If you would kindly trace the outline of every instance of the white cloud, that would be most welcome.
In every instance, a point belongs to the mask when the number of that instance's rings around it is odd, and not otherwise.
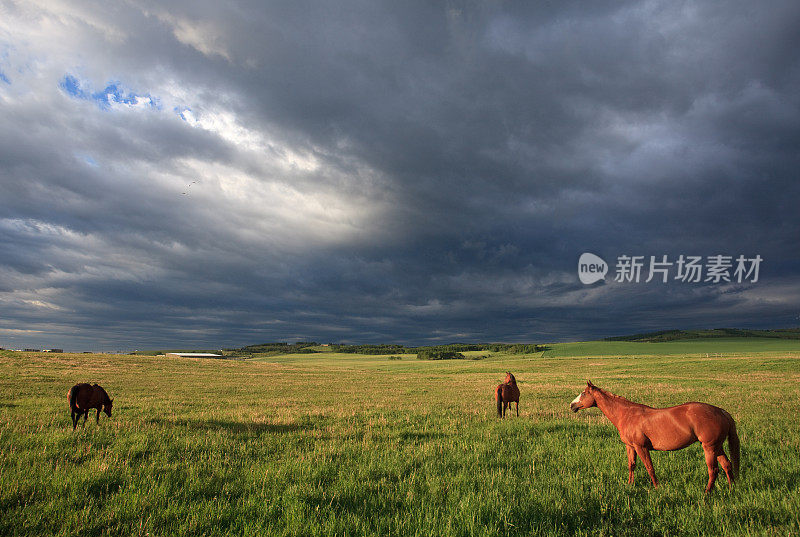
[[[219,56],[231,62],[231,57],[226,44],[226,37],[220,25],[210,20],[194,20],[184,17],[180,17],[163,10],[155,11],[155,16],[164,23],[170,26],[173,35],[180,42],[195,49],[208,57]],[[149,11],[145,9],[144,14],[149,15]]]
[[[216,107],[203,109],[201,104],[196,104],[191,108],[183,109],[180,113],[181,117],[191,126],[201,128],[218,136],[232,144],[238,149],[263,154],[270,162],[278,164],[288,171],[300,170],[306,172],[314,172],[320,169],[320,162],[311,151],[294,148],[268,133],[264,128],[256,129],[245,126],[233,112]]]

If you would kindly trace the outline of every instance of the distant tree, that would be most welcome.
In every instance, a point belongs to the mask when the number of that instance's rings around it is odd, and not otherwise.
[[[457,359],[464,359],[465,357],[462,353],[448,350],[421,349],[417,354],[417,359],[426,360],[434,360]]]

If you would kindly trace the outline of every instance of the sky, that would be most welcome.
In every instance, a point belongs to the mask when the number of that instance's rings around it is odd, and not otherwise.
[[[272,341],[432,344],[455,342],[540,342],[573,341],[673,328],[780,328],[800,326],[800,5],[795,1],[474,2],[329,2],[0,0],[0,347],[105,350],[233,347]],[[598,257],[606,276],[590,284],[581,282],[578,260],[586,252]],[[684,270],[691,259],[700,275]]]

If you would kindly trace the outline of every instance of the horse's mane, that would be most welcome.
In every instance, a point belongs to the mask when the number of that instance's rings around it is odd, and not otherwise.
[[[103,402],[110,402],[111,398],[110,397],[104,388],[99,385],[95,383],[93,386],[96,389],[100,390],[101,393],[104,398]]]
[[[607,390],[601,388],[597,386],[592,385],[592,389],[600,392],[607,397],[612,399],[620,403],[625,403],[633,405],[644,406],[648,406],[643,404],[632,401],[622,396],[613,393]]]

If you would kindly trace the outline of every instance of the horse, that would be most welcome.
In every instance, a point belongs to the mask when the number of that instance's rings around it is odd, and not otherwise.
[[[91,385],[87,383],[83,383],[73,386],[68,393],[68,399],[72,417],[73,425],[73,430],[75,430],[81,414],[85,417],[83,425],[85,426],[89,410],[93,409],[97,409],[96,421],[99,425],[99,418],[101,410],[110,418],[112,414],[112,409],[113,399],[110,398],[105,390],[97,384]]]
[[[509,408],[512,402],[516,402],[516,415],[519,416],[519,408],[518,410],[520,392],[517,386],[515,376],[509,372],[507,372],[504,383],[498,385],[495,391],[495,397],[497,404],[497,409],[498,417],[504,417],[507,408]]]
[[[682,449],[698,441],[702,444],[709,476],[705,494],[712,490],[719,471],[718,464],[722,466],[730,488],[739,471],[740,445],[734,420],[728,412],[721,408],[700,402],[690,402],[667,408],[655,408],[628,400],[595,386],[589,380],[586,387],[569,405],[573,413],[596,405],[617,429],[627,452],[629,477],[628,483],[633,485],[635,464],[637,455],[641,458],[654,487],[659,485],[650,456],[650,450],[661,451],[672,451]],[[731,456],[729,461],[722,446],[726,437]]]

